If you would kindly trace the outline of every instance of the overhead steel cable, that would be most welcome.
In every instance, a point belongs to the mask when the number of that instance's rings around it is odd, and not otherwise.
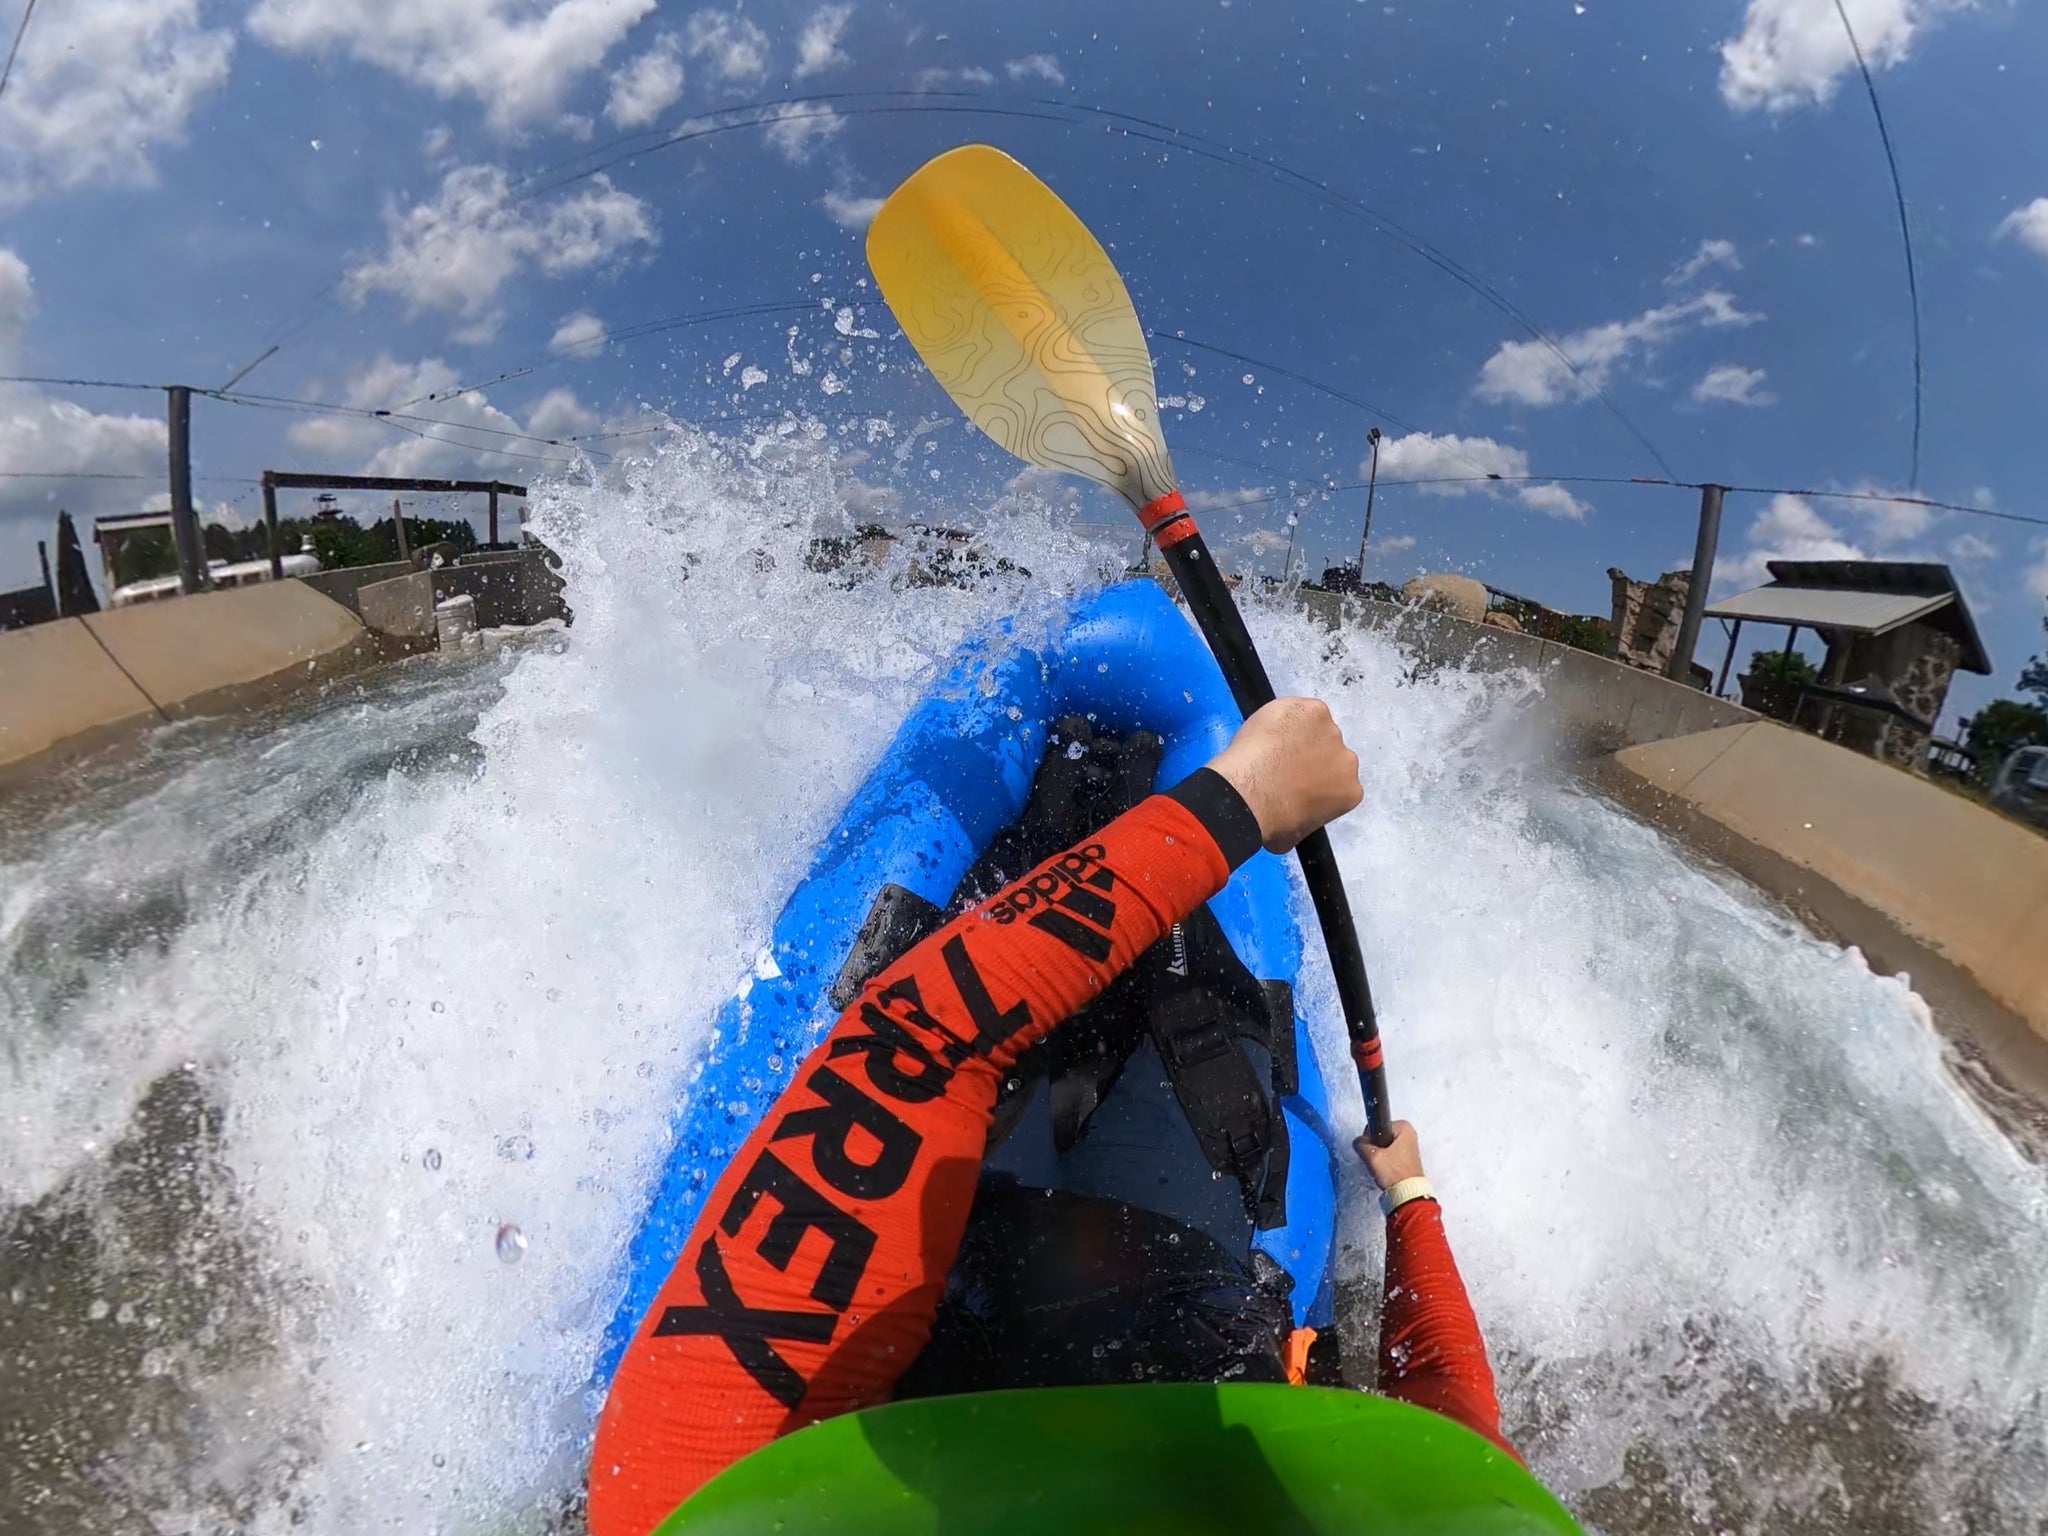
[[[532,175],[518,184],[517,201],[531,200],[648,155],[724,134],[791,120],[790,108],[816,107],[822,110],[793,114],[797,118],[940,113],[1071,124],[1076,117],[1099,119],[1125,136],[1289,185],[1363,222],[1466,287],[1548,349],[1590,399],[1597,399],[1667,476],[1675,473],[1661,451],[1560,343],[1504,293],[1439,248],[1366,203],[1280,161],[1145,117],[1080,103],[1032,97],[1009,107],[966,92],[877,91],[822,93],[742,104],[698,115],[673,132],[628,135]],[[342,283],[339,279],[314,300],[319,304]],[[608,156],[570,170],[593,153]],[[629,143],[638,147],[611,154]]]
[[[1903,249],[1910,306],[1913,349],[1913,409],[1909,485],[1919,485],[1924,389],[1924,362],[1921,310],[1915,257],[1906,202],[1897,157],[1874,80],[1842,0],[1835,0],[1835,7],[1857,63],[1875,119],[1892,184]]]
[[[21,20],[17,27],[4,67],[0,67],[0,97],[4,95],[25,35],[36,7],[37,0],[27,0]]]

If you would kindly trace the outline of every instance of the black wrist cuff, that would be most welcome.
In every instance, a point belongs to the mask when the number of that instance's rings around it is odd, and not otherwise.
[[[1256,817],[1237,790],[1225,778],[1208,767],[1199,768],[1166,793],[1194,815],[1215,840],[1231,869],[1235,870],[1263,846],[1263,836]]]

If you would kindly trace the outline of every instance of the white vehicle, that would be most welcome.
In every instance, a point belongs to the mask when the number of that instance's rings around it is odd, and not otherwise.
[[[2007,813],[2048,828],[2048,746],[2037,745],[2020,748],[2009,754],[2000,767],[1991,789],[1991,803]]]

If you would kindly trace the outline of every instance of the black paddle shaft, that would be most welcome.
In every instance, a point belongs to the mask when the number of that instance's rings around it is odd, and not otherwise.
[[[1296,849],[1329,954],[1364,1099],[1370,1136],[1377,1146],[1392,1142],[1391,1116],[1377,1022],[1358,934],[1328,833],[1320,829],[1301,842]],[[1194,531],[1161,550],[1242,712],[1247,716],[1275,698],[1275,692],[1232,595],[1199,533]]]

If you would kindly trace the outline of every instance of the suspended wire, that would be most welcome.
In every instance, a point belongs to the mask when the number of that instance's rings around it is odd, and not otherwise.
[[[0,375],[0,383],[58,387],[95,388],[143,391],[161,391],[168,386],[127,381],[113,381],[93,379],[26,375]]]
[[[0,67],[0,96],[4,96],[5,89],[9,81],[26,32],[36,7],[37,0],[28,0],[13,39],[4,67]]]
[[[968,105],[970,93],[880,91],[824,94],[749,104],[709,115],[732,121],[696,121],[652,144],[607,158],[551,181],[540,180],[521,195],[527,198],[555,191],[638,157],[724,133],[794,119],[928,112],[1071,123],[1073,113],[1114,122],[1120,134],[1240,170],[1255,168],[1311,194],[1325,205],[1347,213],[1439,269],[1516,323],[1564,366],[1590,398],[1597,399],[1668,476],[1675,473],[1660,450],[1554,337],[1504,294],[1437,247],[1365,203],[1287,165],[1157,121],[1114,110],[1055,100],[1027,99],[1027,106]],[[804,105],[822,106],[820,112],[792,114],[776,109]],[[882,102],[839,107],[833,104],[878,97]],[[928,99],[935,94],[959,99],[941,104]]]
[[[646,132],[617,139],[523,178],[515,201],[528,201],[651,154],[715,136],[792,119],[924,113],[993,117],[1071,125],[1076,115],[1110,122],[1121,135],[1287,184],[1359,220],[1438,269],[1486,301],[1544,347],[1565,367],[1589,398],[1597,399],[1667,476],[1675,473],[1661,451],[1598,383],[1589,377],[1554,337],[1497,288],[1428,241],[1362,201],[1284,163],[1149,118],[1080,103],[1033,97],[1007,107],[966,92],[879,91],[828,93],[774,99],[720,109],[667,134]],[[346,280],[338,278],[312,301],[320,307]],[[278,339],[272,353],[310,320]],[[818,107],[820,111],[790,113],[787,108]],[[591,155],[608,156],[570,170]],[[629,143],[638,147],[611,154]]]
[[[1916,263],[1905,197],[1898,162],[1874,80],[1842,0],[1835,0],[1835,7],[1854,54],[1876,122],[1892,184],[1902,242],[1910,304],[1913,347],[1913,409],[1909,485],[1918,487],[1920,475],[1924,382],[1924,363],[1921,310]]]
[[[572,457],[538,455],[470,443],[438,433],[423,431],[408,423],[415,423],[551,446],[567,446],[562,439],[431,417],[280,396],[201,390],[194,392],[230,405],[307,414],[325,414],[374,421],[418,438],[445,443],[465,451],[557,465],[572,465],[577,461]],[[594,457],[611,457],[600,453]]]
[[[1282,375],[1412,433],[1436,438],[1424,428],[1344,390],[1317,380],[1288,367],[1188,337],[1183,333],[1148,330],[1144,334],[1153,339],[1169,341]],[[1488,473],[1483,465],[1461,450],[1451,446],[1450,451],[1482,475]]]
[[[635,323],[607,333],[600,351],[618,342],[631,341],[677,329],[731,319],[782,313],[815,313],[820,307],[816,301],[759,301],[707,311],[688,312]],[[572,361],[589,361],[598,354],[592,353],[590,358],[577,358],[575,354],[537,355],[490,379],[422,395],[388,408],[394,411],[426,401],[456,397]],[[573,438],[564,441],[589,440]]]

